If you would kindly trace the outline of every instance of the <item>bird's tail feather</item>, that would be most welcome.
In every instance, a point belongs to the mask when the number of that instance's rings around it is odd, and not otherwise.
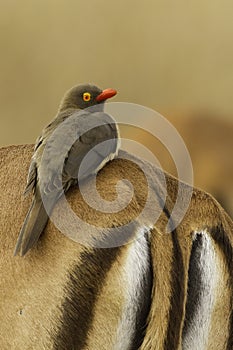
[[[25,219],[24,223],[21,229],[16,245],[14,255],[18,254],[18,253],[22,256],[26,254],[26,253],[38,240],[47,223],[48,219],[48,215],[45,209],[41,198],[34,198],[34,199]]]

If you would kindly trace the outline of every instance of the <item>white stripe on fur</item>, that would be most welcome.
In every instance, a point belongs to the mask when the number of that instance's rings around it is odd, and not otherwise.
[[[191,324],[188,325],[187,331],[183,339],[183,350],[192,350],[196,349],[201,350],[206,350],[207,347],[211,318],[212,313],[215,301],[219,278],[218,264],[217,259],[212,241],[209,235],[205,231],[201,232],[202,236],[202,245],[196,249],[198,254],[196,264],[198,269],[201,273],[201,289],[200,298],[196,307],[194,316],[192,320]],[[194,240],[196,239],[199,232],[194,233]]]
[[[147,229],[140,232],[139,238],[130,244],[124,266],[122,266],[125,284],[125,303],[122,314],[122,317],[119,323],[117,331],[115,344],[112,350],[126,350],[130,348],[135,334],[136,316],[138,308],[144,288],[143,285],[145,282],[145,277],[147,276],[148,270],[150,267],[150,258],[148,242],[144,233],[149,231]]]

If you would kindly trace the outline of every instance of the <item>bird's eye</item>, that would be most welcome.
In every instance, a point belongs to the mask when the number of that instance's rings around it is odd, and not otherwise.
[[[84,94],[83,92],[83,99],[86,103],[87,102],[91,100],[91,94],[89,92],[85,92]]]

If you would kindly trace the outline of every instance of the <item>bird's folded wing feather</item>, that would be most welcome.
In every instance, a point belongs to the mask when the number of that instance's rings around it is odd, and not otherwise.
[[[25,187],[24,195],[27,195],[29,192],[34,190],[36,185],[37,177],[37,169],[35,160],[33,159],[31,162],[29,169],[28,175],[26,189]]]

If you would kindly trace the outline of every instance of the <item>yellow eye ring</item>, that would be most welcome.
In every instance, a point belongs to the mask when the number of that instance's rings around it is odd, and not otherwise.
[[[84,94],[83,92],[83,99],[86,103],[87,102],[91,100],[91,94],[89,92],[85,92]]]

